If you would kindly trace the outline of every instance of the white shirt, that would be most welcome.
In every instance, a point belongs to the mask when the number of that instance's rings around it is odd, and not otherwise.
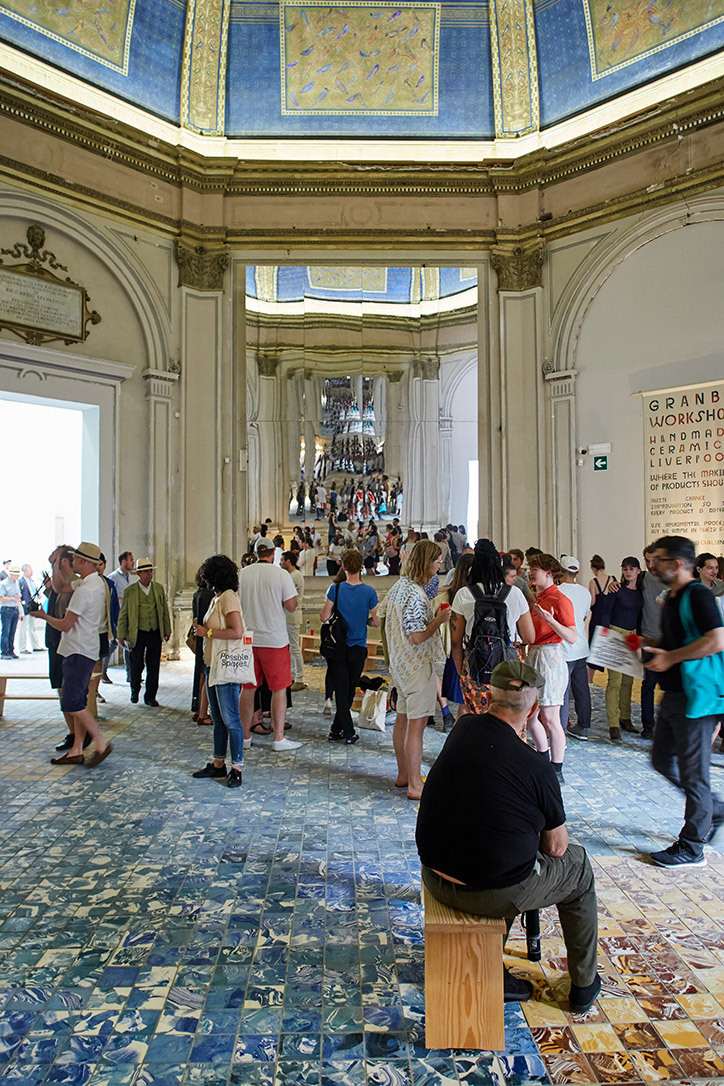
[[[97,662],[100,652],[99,633],[106,614],[106,597],[107,585],[101,576],[94,571],[78,582],[67,608],[67,612],[72,612],[79,617],[69,631],[61,633],[58,655],[65,657],[77,654]]]
[[[298,563],[298,571],[304,576],[314,576],[314,570],[315,553],[313,549],[303,549],[299,552]]]
[[[119,603],[122,602],[123,594],[125,590],[130,584],[135,583],[138,579],[137,575],[133,572],[129,573],[125,573],[119,568],[107,575],[109,579],[115,584],[116,590]]]
[[[591,609],[591,595],[587,588],[577,583],[563,583],[558,586],[561,593],[571,600],[574,610],[577,639],[573,645],[563,641],[561,645],[561,650],[566,661],[573,661],[588,657],[589,649],[585,626],[585,620]]]
[[[253,632],[253,644],[258,647],[283,648],[289,644],[284,602],[297,597],[296,588],[288,572],[266,561],[256,563],[241,570],[239,577],[239,594],[245,627]]]
[[[508,620],[510,642],[515,642],[519,640],[517,625],[518,619],[530,611],[522,591],[515,586],[509,586],[510,590],[505,600]],[[475,599],[469,587],[463,587],[456,594],[451,608],[454,612],[463,616],[466,621],[466,637],[471,638],[474,622]]]

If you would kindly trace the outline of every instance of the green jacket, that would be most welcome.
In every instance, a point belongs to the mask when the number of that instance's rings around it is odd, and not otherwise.
[[[116,637],[128,641],[131,647],[135,646],[138,630],[139,606],[140,595],[143,590],[139,582],[134,582],[124,590],[121,608],[117,624]],[[171,622],[164,587],[153,580],[150,585],[150,596],[157,615],[159,631],[162,639],[171,633]]]

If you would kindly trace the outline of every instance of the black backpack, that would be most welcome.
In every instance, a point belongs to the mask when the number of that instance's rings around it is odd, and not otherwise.
[[[510,585],[503,584],[495,595],[485,594],[477,584],[468,585],[475,601],[474,619],[472,632],[465,649],[465,656],[470,677],[477,683],[483,685],[489,684],[493,669],[500,663],[506,660],[517,660],[518,656],[510,641],[507,613],[506,599],[510,591]]]

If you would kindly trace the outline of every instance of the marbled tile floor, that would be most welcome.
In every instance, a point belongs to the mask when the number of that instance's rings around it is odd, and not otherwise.
[[[605,976],[603,997],[586,1018],[568,1014],[564,951],[554,912],[543,914],[543,962],[528,964],[520,928],[508,946],[508,964],[535,980],[537,1000],[506,1008],[506,1052],[427,1051],[424,1042],[423,949],[414,830],[416,807],[394,788],[391,734],[366,733],[355,747],[328,744],[321,694],[312,690],[297,696],[289,717],[303,746],[292,755],[273,755],[268,742],[257,740],[247,753],[241,790],[189,776],[210,754],[211,729],[194,726],[187,710],[190,682],[188,664],[163,668],[159,710],[130,706],[120,670],[113,669],[114,685],[102,687],[115,752],[97,769],[49,766],[52,747],[64,734],[53,702],[8,702],[0,731],[2,814],[0,858],[0,1076],[12,1083],[91,1083],[95,1086],[215,1084],[388,1084],[394,1086],[563,1083],[724,1082],[724,858],[716,847],[707,847],[708,867],[672,873],[643,863],[641,851],[666,846],[680,827],[682,800],[648,768],[644,741],[628,738],[616,747],[604,739],[601,691],[595,690],[598,741],[569,742],[564,795],[572,837],[589,849],[596,867],[600,905],[600,967]],[[425,755],[433,760],[444,736],[428,728]],[[715,754],[713,778],[721,787],[723,758]]]

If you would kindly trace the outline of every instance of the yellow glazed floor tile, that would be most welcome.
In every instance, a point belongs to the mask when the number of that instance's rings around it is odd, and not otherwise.
[[[531,1001],[521,1005],[526,1019],[530,1027],[564,1027],[569,1024],[565,1013],[559,1006],[539,1002]]]
[[[674,1020],[670,1021],[656,1021],[654,1025],[661,1037],[670,1048],[688,1048],[703,1047],[707,1044],[706,1040],[699,1030],[691,1022],[684,1020]]]
[[[624,1051],[624,1045],[610,1024],[573,1024],[571,1028],[583,1051],[588,1052],[603,1052]]]
[[[724,1008],[713,995],[700,993],[695,993],[697,994],[677,996],[677,1000],[690,1017],[695,1018],[713,1018],[724,1014]]]

